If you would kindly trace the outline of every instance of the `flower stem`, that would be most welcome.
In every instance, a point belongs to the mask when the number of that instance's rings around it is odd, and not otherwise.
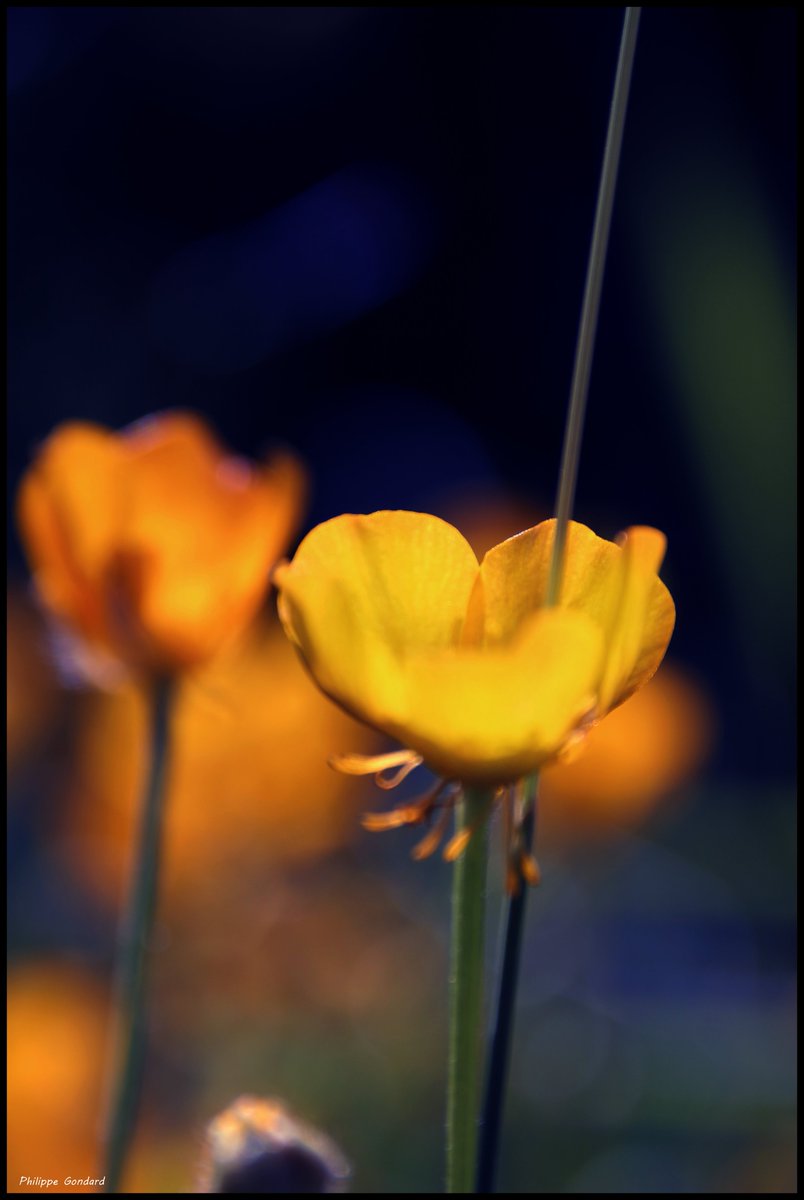
[[[518,892],[509,899],[505,920],[505,930],[494,1025],[484,1097],[475,1191],[479,1194],[489,1194],[493,1192],[508,1070],[515,998],[518,980],[528,886],[520,877]],[[526,809],[521,826],[523,846],[529,847],[534,839],[538,774],[526,780]]]
[[[614,198],[641,7],[627,7],[625,13],[600,181],[575,357],[556,504],[556,522],[546,600],[547,607],[556,605],[560,592],[567,530],[574,500],[591,367]],[[521,878],[519,889],[509,901],[499,990],[491,1047],[482,1121],[482,1134],[476,1180],[476,1192],[490,1194],[494,1191],[502,1116],[527,897],[526,882]],[[535,826],[535,804],[537,777],[528,780],[528,804],[522,825],[523,843],[530,846]]]
[[[471,1193],[473,1189],[482,1067],[484,974],[485,908],[488,826],[492,795],[484,790],[467,788],[456,810],[456,831],[473,828],[473,834],[454,868],[452,902],[452,935],[450,968],[449,1043],[447,1105],[447,1193]]]
[[[156,905],[171,702],[172,686],[166,679],[155,682],[150,698],[150,760],[141,816],[138,850],[129,900],[120,931],[116,972],[117,1017],[109,1104],[104,1149],[104,1193],[118,1192],[126,1157],[135,1128],[146,1040],[145,1003],[149,944]]]

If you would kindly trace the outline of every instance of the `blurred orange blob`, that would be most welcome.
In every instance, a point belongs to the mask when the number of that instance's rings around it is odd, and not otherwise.
[[[73,422],[60,426],[44,443],[21,485],[18,501],[19,522],[40,595],[55,617],[81,641],[74,654],[79,668],[104,683],[122,666],[130,673],[169,673],[201,665],[243,632],[256,613],[267,590],[270,568],[284,549],[298,518],[303,488],[302,470],[291,456],[278,456],[266,467],[257,467],[224,451],[202,421],[189,413],[169,412],[150,417],[117,434],[91,423]]]
[[[35,611],[22,595],[10,590],[7,597],[7,771],[10,778],[17,766],[49,730],[58,708],[59,690],[55,672],[48,659],[45,648],[45,633]]]
[[[321,695],[309,679],[275,620],[260,622],[242,646],[184,684],[177,697],[165,814],[162,888],[168,901],[191,901],[199,886],[215,891],[216,882],[255,865],[263,872],[270,864],[306,861],[345,843],[357,832],[356,807],[361,789],[326,766],[328,755],[357,740],[366,749],[375,744],[373,736]],[[97,694],[80,738],[72,804],[64,805],[64,849],[83,878],[109,897],[120,898],[136,834],[136,820],[146,764],[145,703],[138,691],[128,689],[112,695]]]
[[[90,976],[78,968],[53,962],[40,962],[14,967],[9,971],[7,998],[8,1038],[8,1190],[15,1192],[45,1189],[21,1184],[22,1177],[57,1180],[47,1191],[72,1192],[98,1189],[64,1186],[65,1177],[80,1179],[98,1176],[100,1115],[109,1005],[103,988]]]
[[[640,824],[666,795],[689,779],[703,763],[712,744],[714,720],[710,704],[698,686],[676,668],[667,664],[647,685],[591,729],[578,749],[577,757],[545,768],[540,776],[539,839],[569,840]]]

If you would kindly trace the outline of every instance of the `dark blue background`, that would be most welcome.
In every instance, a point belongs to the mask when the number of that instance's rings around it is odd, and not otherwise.
[[[179,406],[201,411],[236,450],[255,457],[277,441],[291,444],[309,465],[314,491],[305,527],[339,512],[404,507],[447,513],[456,495],[503,493],[546,513],[552,507],[598,176],[622,20],[622,9],[465,6],[456,8],[10,8],[9,17],[9,498],[37,444],[60,421],[80,417],[119,427],[153,410]],[[793,8],[646,8],[641,24],[595,358],[575,515],[607,537],[631,523],[655,524],[669,535],[665,576],[679,608],[671,656],[699,677],[715,704],[721,731],[697,809],[668,835],[670,846],[744,891],[742,916],[674,916],[660,929],[627,916],[605,925],[606,961],[622,997],[644,989],[711,998],[789,981],[793,958],[792,877],[782,844],[792,814],[794,525],[795,17]],[[705,1176],[671,1147],[673,1190],[694,1190]],[[639,912],[650,886],[626,874],[618,879]],[[17,580],[26,572],[11,521],[10,570]],[[758,956],[744,966],[746,938]],[[652,959],[660,936],[667,959]]]

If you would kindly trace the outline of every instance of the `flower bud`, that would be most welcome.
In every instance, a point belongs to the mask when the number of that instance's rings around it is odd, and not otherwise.
[[[326,1136],[299,1121],[277,1100],[242,1096],[210,1122],[207,1128],[196,1193],[319,1193],[343,1191],[350,1172],[349,1166],[339,1150]]]

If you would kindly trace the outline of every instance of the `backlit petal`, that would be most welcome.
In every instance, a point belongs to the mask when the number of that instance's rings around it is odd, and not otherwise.
[[[366,515],[343,515],[318,526],[304,539],[292,563],[278,569],[274,577],[280,592],[279,611],[288,636],[295,642],[319,685],[354,714],[388,731],[390,722],[403,716],[407,705],[404,678],[406,660],[423,651],[455,647],[460,639],[478,569],[476,556],[460,533],[444,521],[426,514],[387,511]]]
[[[553,756],[590,708],[600,668],[603,634],[585,614],[549,609],[530,616],[513,640],[494,647],[463,647],[425,652],[406,662],[404,676],[407,710],[403,719],[386,730],[423,756],[429,766],[444,776],[479,783],[501,783],[528,773]]]
[[[601,538],[580,523],[569,522],[559,606],[588,615],[605,634],[605,655],[597,688],[600,714],[621,702],[654,673],[664,654],[674,624],[674,606],[667,590],[656,575],[664,550],[664,535],[646,527],[637,527],[625,547]],[[481,566],[486,608],[485,633],[487,644],[510,639],[525,617],[545,605],[555,524],[551,519],[505,541],[487,553]]]
[[[674,627],[675,609],[669,593],[657,574],[665,553],[666,539],[659,531],[649,527],[631,527],[622,538],[619,594],[607,635],[607,648],[604,671],[600,687],[600,708],[605,711],[620,703],[651,678],[661,662]]]

